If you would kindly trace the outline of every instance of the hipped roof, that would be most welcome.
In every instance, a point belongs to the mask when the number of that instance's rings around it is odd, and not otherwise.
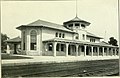
[[[15,43],[13,42],[17,43],[21,42],[21,38],[19,36],[11,39],[9,39],[4,42],[6,42],[11,43],[9,42],[13,43],[11,42]]]
[[[65,24],[71,22],[82,22],[87,24],[87,26],[90,25],[90,22],[85,21],[81,19],[76,16],[74,19],[67,21],[62,24]]]
[[[62,25],[57,24],[45,21],[38,19],[40,20],[38,20],[26,25],[23,25],[16,28],[19,29],[22,27],[45,27],[59,30],[70,32],[75,33],[75,32],[68,29],[67,29]]]
[[[19,29],[20,29],[24,27],[43,27],[55,29],[68,32],[73,33],[77,33],[73,31],[66,28],[62,25],[57,24],[46,21],[40,20],[40,19],[33,22],[26,25],[22,25],[16,28]],[[89,32],[87,32],[87,36],[93,37],[97,38],[102,39],[102,37],[97,36]],[[84,21],[82,20],[77,17],[76,17],[73,19],[69,21]]]

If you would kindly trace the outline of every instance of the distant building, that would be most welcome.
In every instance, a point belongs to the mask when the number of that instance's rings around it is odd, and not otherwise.
[[[99,40],[104,38],[95,35],[91,33],[86,30],[86,27],[90,25],[90,23],[86,21],[82,20],[77,17],[75,17],[75,18],[69,21],[63,23],[63,25],[61,25],[45,21],[39,20],[38,20],[27,25],[22,25],[16,28],[20,30],[21,30],[21,54],[31,55],[46,56],[107,56],[118,55],[118,48],[117,46],[113,46],[108,44],[104,42],[102,42]]]

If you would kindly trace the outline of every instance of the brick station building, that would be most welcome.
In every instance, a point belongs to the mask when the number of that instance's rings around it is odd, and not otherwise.
[[[63,25],[61,25],[45,21],[41,20],[38,20],[27,25],[22,25],[16,28],[19,29],[21,32],[21,54],[31,55],[44,56],[114,56],[118,55],[118,47],[116,46],[109,45],[109,44],[102,41],[101,42],[102,37],[97,36],[91,33],[86,30],[86,27],[90,25],[90,23],[86,21],[80,19],[76,16],[74,19],[64,22]]]

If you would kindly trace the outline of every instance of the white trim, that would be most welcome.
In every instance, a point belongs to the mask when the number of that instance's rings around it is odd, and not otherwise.
[[[38,50],[37,45],[38,47],[38,34],[39,36],[37,29],[32,29],[30,30],[29,31],[29,41],[30,39],[29,44],[30,44],[29,49],[31,51],[37,51]],[[34,31],[36,32],[37,41],[36,42],[36,50],[31,50],[31,43],[30,45],[31,39],[31,32]]]
[[[30,30],[29,31],[29,36],[32,30],[35,30],[38,36],[38,32],[37,29],[32,29]]]

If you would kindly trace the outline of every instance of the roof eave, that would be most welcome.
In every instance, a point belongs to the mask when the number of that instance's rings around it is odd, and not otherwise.
[[[90,36],[92,35],[88,35],[86,36],[98,38],[100,39],[104,39],[102,37]]]
[[[37,27],[39,26],[34,26],[30,25],[32,26],[28,25],[22,25],[18,27],[15,28],[20,30],[24,27]],[[38,27],[45,27],[41,25],[41,26]]]
[[[16,29],[21,30],[21,26],[17,27],[16,28]]]
[[[26,25],[22,25],[17,27],[16,28],[16,29],[21,30],[21,28],[25,26]]]
[[[26,26],[31,27],[44,27],[49,28],[51,27],[42,26],[44,25],[38,26],[34,26],[26,25],[22,25],[16,28],[17,29],[21,30],[23,26],[24,27],[28,27]],[[54,29],[63,31],[68,32],[74,33],[76,32],[64,30],[60,29],[52,28],[50,29]]]
[[[63,23],[64,24],[66,24],[72,22],[83,22],[87,24],[88,27],[91,23],[86,21],[68,21]]]

